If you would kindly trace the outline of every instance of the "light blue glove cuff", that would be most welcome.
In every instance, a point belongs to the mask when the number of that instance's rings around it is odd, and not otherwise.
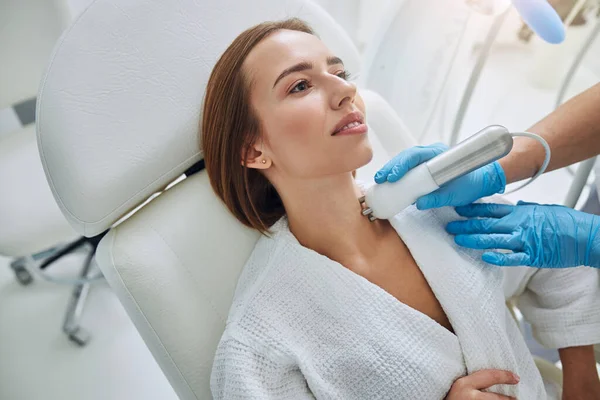
[[[484,178],[485,180],[483,194],[481,197],[489,196],[495,194],[501,194],[505,192],[506,186],[506,178],[505,173],[503,169],[500,164],[496,161],[490,165],[490,173]]]
[[[589,238],[587,247],[585,255],[585,260],[584,265],[593,267],[600,268],[600,217],[596,215],[592,215],[592,222],[588,232],[587,233]]]

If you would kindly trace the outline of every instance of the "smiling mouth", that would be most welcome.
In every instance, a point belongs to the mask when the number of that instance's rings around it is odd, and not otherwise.
[[[334,136],[340,133],[352,133],[353,131],[357,131],[356,133],[360,133],[359,131],[363,131],[361,127],[364,125],[364,116],[360,111],[356,110],[348,114],[343,118],[339,122],[335,129],[331,135]]]
[[[352,122],[352,123],[345,125],[341,130],[331,135],[336,137],[341,136],[345,136],[362,135],[367,133],[368,129],[366,124],[359,122]]]
[[[348,124],[339,129],[335,132],[334,131],[334,135],[342,131],[361,125],[361,122],[357,121],[356,121]]]

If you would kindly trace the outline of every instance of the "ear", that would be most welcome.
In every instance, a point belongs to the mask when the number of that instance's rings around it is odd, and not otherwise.
[[[254,146],[252,146],[247,156],[246,160],[244,160],[245,154],[241,154],[241,164],[248,168],[261,169],[268,169],[272,165],[272,161],[261,151]]]

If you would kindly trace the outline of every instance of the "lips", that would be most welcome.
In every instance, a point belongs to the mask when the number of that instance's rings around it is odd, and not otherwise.
[[[353,122],[351,123],[346,125],[339,130],[340,131],[348,129],[361,125],[361,123],[359,122]]]
[[[364,122],[364,118],[363,114],[359,111],[355,111],[348,114],[338,122],[331,135],[335,135],[338,133],[347,129],[350,129],[362,125]]]

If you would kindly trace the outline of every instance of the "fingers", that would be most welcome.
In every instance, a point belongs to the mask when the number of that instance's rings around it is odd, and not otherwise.
[[[503,249],[515,251],[518,251],[522,249],[522,244],[520,238],[511,234],[473,234],[469,235],[457,235],[455,238],[455,242],[460,246],[473,249],[479,249],[483,250],[488,249]]]
[[[521,252],[509,254],[505,254],[494,252],[485,252],[482,256],[482,260],[487,263],[499,266],[531,266],[531,259],[529,255]]]
[[[505,384],[510,385],[514,385],[518,383],[521,378],[509,371],[493,369],[479,370],[470,375],[460,378],[454,382],[446,399],[449,400],[478,399],[489,400],[499,400],[514,399],[514,398],[493,393],[485,393],[479,391],[487,389],[495,385],[500,385]]]
[[[448,149],[448,147],[441,143],[428,146],[417,146],[403,151],[389,161],[375,174],[375,183],[395,182],[402,178],[408,171],[422,163],[431,159]]]
[[[456,207],[455,209],[458,214],[464,217],[480,217],[497,218],[501,218],[509,214],[514,210],[515,206],[510,205],[487,203],[485,204],[472,204],[464,206]]]
[[[538,206],[541,204],[532,202],[526,202],[521,200],[517,202],[517,205],[527,205]]]
[[[488,218],[481,219],[473,219],[462,221],[451,221],[446,227],[447,232],[454,235],[469,234],[480,234],[503,233],[512,233],[514,229],[500,219]]]
[[[477,395],[476,399],[479,400],[516,400],[516,397],[506,396],[494,393],[481,392]]]
[[[513,385],[519,383],[519,377],[511,372],[509,371],[493,369],[487,369],[478,371],[461,379],[465,379],[467,381],[463,383],[475,389],[479,390],[486,389],[494,385],[505,384]]]
[[[416,205],[419,210],[425,210],[435,208],[440,208],[440,207],[456,205],[456,188],[451,185],[440,188],[429,194],[425,195],[421,197],[417,200]]]
[[[438,208],[446,206],[452,204],[449,204],[448,198],[441,195],[437,191],[421,197],[416,201],[416,205],[417,209],[422,210],[426,210],[434,208]]]

